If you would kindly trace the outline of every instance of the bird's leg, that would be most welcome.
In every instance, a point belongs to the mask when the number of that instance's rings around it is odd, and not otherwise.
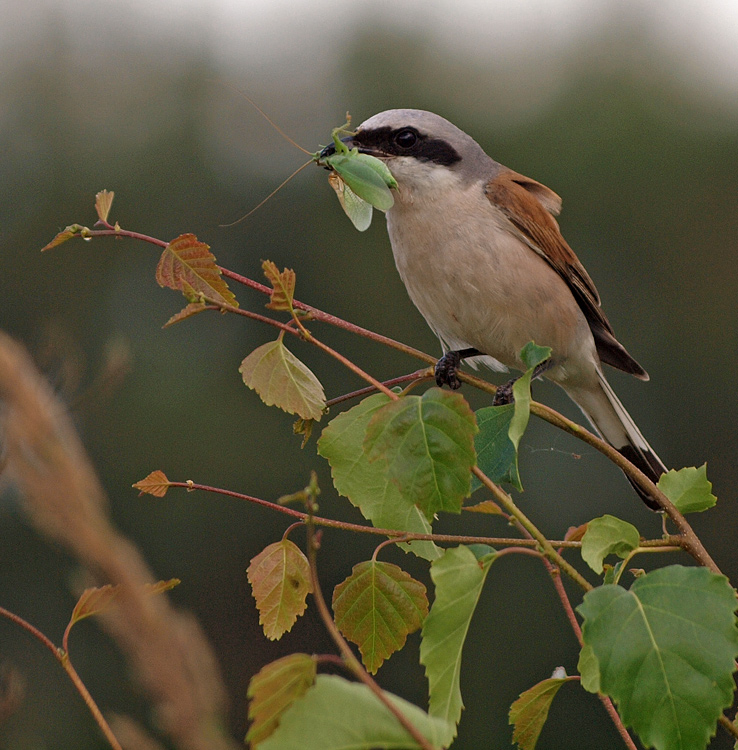
[[[493,402],[493,406],[500,406],[509,404],[514,402],[513,390],[513,386],[520,376],[512,379],[506,383],[498,387]],[[550,358],[536,365],[531,377],[531,381],[543,374],[553,364]]]
[[[446,352],[443,357],[438,360],[435,367],[435,377],[436,383],[440,388],[447,384],[452,390],[456,390],[461,387],[461,383],[457,376],[457,371],[460,365],[462,359],[475,356],[483,353],[474,348],[468,348],[466,349]]]

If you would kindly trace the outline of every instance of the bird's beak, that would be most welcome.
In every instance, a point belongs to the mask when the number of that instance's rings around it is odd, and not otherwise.
[[[331,143],[323,148],[319,155],[319,159],[323,159],[333,155],[336,153],[335,144]],[[353,146],[353,136],[347,136],[339,140],[341,140],[350,150]]]
[[[347,136],[340,139],[342,143],[346,144],[349,150],[356,146],[359,152],[380,158],[386,155],[380,151],[369,148],[362,147],[361,143],[355,143],[352,136]],[[319,159],[324,159],[334,154],[335,154],[335,144],[331,143],[320,152]]]

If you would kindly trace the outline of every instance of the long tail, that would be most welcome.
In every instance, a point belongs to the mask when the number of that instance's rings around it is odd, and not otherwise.
[[[614,392],[601,370],[598,371],[600,389],[565,389],[569,395],[578,405],[599,434],[605,440],[653,481],[657,482],[659,477],[668,470],[648,443]],[[651,499],[634,483],[629,479],[636,491],[650,509],[659,510],[659,506]]]

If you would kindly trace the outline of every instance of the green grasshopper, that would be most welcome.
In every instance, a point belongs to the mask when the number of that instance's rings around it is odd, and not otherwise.
[[[390,189],[397,187],[397,183],[386,165],[380,160],[368,154],[359,153],[357,148],[349,149],[341,139],[342,134],[353,134],[349,129],[351,118],[347,113],[347,123],[332,130],[334,153],[325,156],[326,148],[313,154],[313,160],[319,165],[333,170],[328,180],[336,192],[343,209],[358,231],[364,231],[370,226],[374,207],[385,212],[394,205],[394,198]]]

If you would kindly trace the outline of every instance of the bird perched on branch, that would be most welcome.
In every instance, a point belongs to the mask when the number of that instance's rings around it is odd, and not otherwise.
[[[441,342],[445,353],[434,370],[438,385],[461,386],[456,373],[462,359],[479,360],[495,370],[524,369],[519,352],[529,340],[552,349],[552,356],[536,371],[562,387],[583,412],[601,436],[654,482],[666,469],[615,394],[603,372],[603,363],[647,381],[649,376],[618,341],[600,306],[600,297],[590,277],[563,237],[554,217],[560,212],[561,198],[549,188],[492,160],[475,140],[447,120],[431,112],[409,109],[383,111],[362,123],[353,136],[343,139],[350,146],[385,161],[398,184],[394,203],[385,216],[397,268],[411,298]],[[636,489],[649,507],[657,507],[637,485]],[[509,396],[510,388],[501,387],[497,403]]]

